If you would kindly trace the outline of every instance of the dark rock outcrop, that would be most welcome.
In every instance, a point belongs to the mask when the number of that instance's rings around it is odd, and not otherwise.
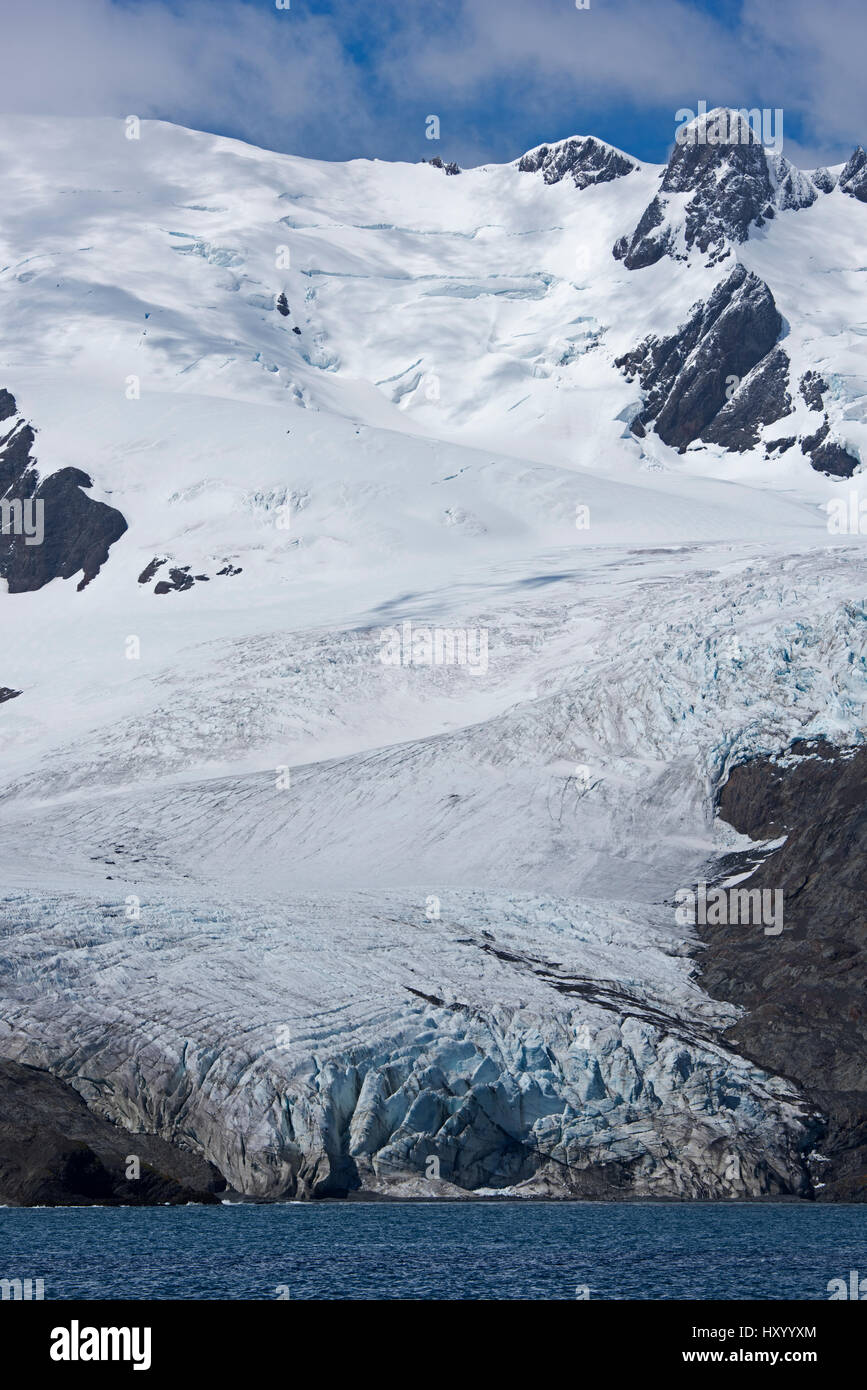
[[[628,174],[640,166],[609,145],[592,137],[574,137],[549,146],[545,145],[525,154],[518,162],[518,169],[523,172],[541,173],[546,184],[554,184],[569,176],[580,190],[593,184],[609,182]]]
[[[174,591],[181,592],[192,588],[195,582],[210,582],[208,575],[190,575],[188,566],[174,567],[169,570],[169,579],[159,581],[154,587],[154,594],[161,595]]]
[[[818,199],[818,191],[810,180],[786,162],[782,176],[777,186],[774,204],[779,211],[796,210],[811,206]],[[775,214],[774,207],[768,207],[763,214],[765,218],[772,218]]]
[[[817,371],[809,370],[801,377],[800,388],[803,399],[810,409],[814,411],[824,411],[824,392],[828,390],[827,383]]]
[[[661,186],[662,193],[693,193],[686,209],[685,235],[687,248],[697,247],[701,253],[723,250],[726,240],[736,243],[746,241],[749,225],[761,218],[765,209],[773,205],[774,197],[764,148],[751,130],[742,131],[743,140],[726,144],[675,144]]]
[[[861,145],[858,145],[839,176],[838,188],[846,194],[853,197],[862,202],[867,202],[867,155]]]
[[[813,182],[781,156],[770,157],[749,124],[739,112],[718,108],[680,130],[657,194],[643,214],[634,232],[617,240],[612,252],[630,271],[649,266],[667,254],[683,260],[694,249],[707,257],[707,264],[715,264],[730,254],[731,247],[746,241],[751,226],[761,227],[780,210],[809,207],[819,195]],[[680,200],[672,201],[668,195],[692,194],[683,209]]]
[[[765,446],[766,450],[766,456],[770,456],[776,453],[782,454],[786,452],[796,444],[797,440],[797,436],[784,436],[776,439],[767,441]]]
[[[860,460],[849,452],[843,444],[831,437],[831,424],[824,406],[824,394],[828,389],[828,385],[819,373],[811,370],[805,373],[800,382],[801,394],[812,411],[823,411],[823,422],[813,434],[801,437],[801,451],[810,458],[811,466],[817,471],[836,477],[851,477],[860,466]]]
[[[154,577],[158,569],[167,562],[167,557],[154,557],[149,563],[138,577],[138,584],[143,585],[148,584]]]
[[[822,193],[830,193],[836,185],[834,177],[827,168],[823,166],[813,171],[811,177],[812,181],[817,190]]]
[[[227,1185],[212,1164],[153,1135],[134,1134],[117,1127],[90,1111],[77,1092],[52,1074],[0,1058],[0,1203],[10,1205],[149,1205],[167,1203],[216,1202]],[[140,1177],[126,1177],[129,1155],[139,1158]]]
[[[6,579],[9,593],[36,591],[55,578],[67,579],[84,572],[77,589],[82,589],[94,578],[108,558],[110,548],[128,528],[125,520],[118,510],[89,498],[83,490],[93,487],[92,480],[81,470],[65,467],[41,481],[33,451],[36,435],[31,425],[19,418],[14,398],[7,390],[0,391],[0,422],[12,422],[0,440],[0,503],[4,503],[10,520],[0,516],[0,532],[0,578]],[[29,528],[22,529],[21,518],[30,518]],[[39,516],[41,537],[34,525]]]
[[[790,406],[784,380],[783,354],[774,354],[766,370],[750,383],[744,379],[773,349],[783,323],[767,284],[738,264],[705,302],[694,307],[688,322],[674,335],[665,339],[650,338],[615,362],[631,380],[637,375],[647,400],[631,429],[641,435],[652,420],[662,441],[683,451],[689,443],[703,436],[728,403],[727,393],[736,378],[735,398],[743,389],[744,397],[723,419],[719,433],[742,439],[746,437],[746,418],[750,408],[766,415],[768,421],[779,418]]]
[[[444,162],[440,156],[434,156],[428,163],[434,167],[444,171],[446,174],[451,176],[458,175],[462,172],[459,165],[455,162]]]
[[[790,362],[784,350],[778,346],[751,370],[701,435],[703,442],[719,444],[731,451],[742,452],[757,446],[761,427],[775,422],[791,413],[792,403],[788,388]]]
[[[162,579],[154,585],[154,594],[163,595],[172,592],[182,592],[191,589],[196,582],[210,582],[210,576],[206,574],[191,574],[189,565],[170,567],[168,580]],[[154,557],[138,577],[138,583],[142,585],[149,584],[160,568],[168,563],[168,557]],[[233,577],[243,572],[242,567],[235,567],[228,561],[223,561],[223,568],[217,571],[218,577]]]
[[[746,1013],[727,1033],[727,1040],[760,1065],[795,1082],[828,1122],[816,1145],[826,1162],[813,1170],[823,1186],[816,1190],[818,1199],[867,1201],[867,872],[867,747],[841,750],[821,741],[794,743],[785,762],[763,758],[734,767],[719,796],[720,817],[757,841],[786,837],[738,887],[783,890],[783,933],[770,937],[754,927],[722,926],[699,928],[705,944],[699,959],[702,984],[713,996],[742,1005]],[[756,861],[749,853],[727,857],[726,874]]]
[[[814,434],[802,437],[801,442],[801,449],[804,454],[809,454],[820,446],[828,436],[830,426],[826,415],[823,422]]]
[[[826,440],[810,453],[811,466],[816,470],[830,476],[845,478],[852,477],[860,466],[860,461],[841,444],[834,440]]]
[[[673,242],[672,229],[665,223],[664,204],[657,194],[646,208],[631,238],[623,237],[615,243],[613,254],[616,259],[623,259],[628,270],[640,269],[653,264],[671,249]]]

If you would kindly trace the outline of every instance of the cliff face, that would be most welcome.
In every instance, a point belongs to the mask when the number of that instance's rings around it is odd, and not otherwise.
[[[225,1184],[211,1164],[153,1135],[128,1133],[92,1112],[74,1089],[50,1074],[0,1058],[0,1205],[142,1205],[216,1201]]]
[[[775,937],[739,925],[704,928],[704,948],[700,956],[702,985],[715,997],[738,1001],[746,1011],[725,1036],[738,1051],[795,1082],[803,1095],[827,1116],[827,1125],[815,1144],[822,1157],[811,1164],[818,1199],[867,1200],[867,842],[867,747],[840,749],[823,740],[795,742],[786,757],[757,759],[735,766],[720,794],[719,814],[727,823],[756,840],[774,841],[785,835],[785,842],[766,856],[740,887],[783,889],[785,909],[784,931]],[[732,856],[726,870],[739,868],[738,856]]]
[[[15,594],[39,590],[56,578],[68,579],[81,572],[78,589],[84,589],[107,561],[110,548],[128,530],[124,517],[115,509],[88,496],[85,490],[93,487],[91,478],[79,469],[63,467],[42,479],[36,465],[34,427],[20,416],[14,396],[0,388],[0,501],[10,513],[0,528],[0,580],[5,580],[8,593]]]
[[[739,264],[716,288],[707,303],[697,305],[688,322],[676,335],[661,341],[651,337],[615,363],[631,378],[636,374],[647,397],[643,411],[632,421],[632,431],[641,437],[652,420],[658,435],[666,444],[683,449],[701,436],[707,441],[730,442],[736,430],[726,427],[727,416],[735,411],[741,428],[749,426],[749,448],[757,442],[759,427],[780,418],[786,408],[782,398],[788,365],[784,352],[771,353],[781,328],[781,318],[767,285]],[[727,382],[746,383],[732,398],[727,393]],[[777,358],[773,371],[766,369]],[[766,372],[752,370],[760,365]]]

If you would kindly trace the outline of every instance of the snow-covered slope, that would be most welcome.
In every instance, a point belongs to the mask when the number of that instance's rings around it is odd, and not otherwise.
[[[614,252],[656,197],[662,173],[586,137],[539,148],[514,165],[447,173],[431,165],[311,163],[159,123],[44,121],[0,121],[6,211],[0,222],[0,386],[14,397],[0,426],[0,487],[45,503],[45,546],[33,562],[21,537],[6,555],[1,665],[3,925],[0,1050],[67,1077],[102,1114],[195,1147],[251,1193],[338,1191],[357,1184],[435,1193],[427,1159],[457,1188],[712,1194],[804,1189],[813,1122],[792,1088],[735,1055],[720,1035],[735,1015],[698,989],[692,940],[670,905],[731,839],[713,825],[714,793],[734,760],[784,748],[799,733],[858,741],[865,722],[864,540],[828,531],[828,503],[856,508],[860,479],[823,472],[832,445],[857,468],[867,425],[861,247],[867,210],[857,195],[767,162],[776,215],[723,228],[711,257],[690,251],[682,203],[709,198],[708,164],[667,170],[668,249],[642,265]],[[430,665],[423,633],[441,629],[470,660]],[[766,155],[748,150],[750,179]],[[381,660],[400,641],[403,662]]]

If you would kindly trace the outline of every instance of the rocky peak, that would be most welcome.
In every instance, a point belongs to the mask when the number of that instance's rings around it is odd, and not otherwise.
[[[867,154],[859,143],[840,175],[838,186],[845,193],[863,202],[867,202]]]
[[[770,198],[771,190],[764,147],[748,121],[739,112],[720,107],[680,128],[660,186],[664,192],[686,192],[704,189],[711,178],[715,180],[729,170],[733,178],[754,180],[766,196]]]
[[[812,171],[810,176],[811,180],[817,191],[824,193],[831,192],[836,185],[836,179],[826,167],[822,166]]]
[[[609,182],[628,174],[640,166],[612,146],[593,137],[574,137],[549,145],[542,145],[524,155],[518,162],[517,166],[521,172],[541,173],[546,184],[554,184],[571,175],[576,187],[582,189],[592,184]]]
[[[718,107],[681,127],[660,184],[660,193],[652,200],[631,236],[620,237],[612,253],[631,270],[655,263],[665,254],[685,260],[694,249],[706,256],[709,266],[727,257],[732,246],[746,241],[751,226],[761,226],[780,209],[804,208],[815,202],[819,192],[813,182],[780,154],[774,155],[765,148],[743,112]],[[675,195],[691,194],[686,203]]]

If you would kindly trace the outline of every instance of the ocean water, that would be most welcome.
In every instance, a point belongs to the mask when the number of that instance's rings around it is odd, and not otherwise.
[[[594,1300],[765,1299],[828,1300],[827,1282],[859,1268],[867,1276],[867,1206],[674,1204],[504,1203],[387,1204],[359,1202],[201,1207],[0,1209],[0,1278],[44,1278],[46,1299],[303,1299],[572,1300],[584,1285]]]

